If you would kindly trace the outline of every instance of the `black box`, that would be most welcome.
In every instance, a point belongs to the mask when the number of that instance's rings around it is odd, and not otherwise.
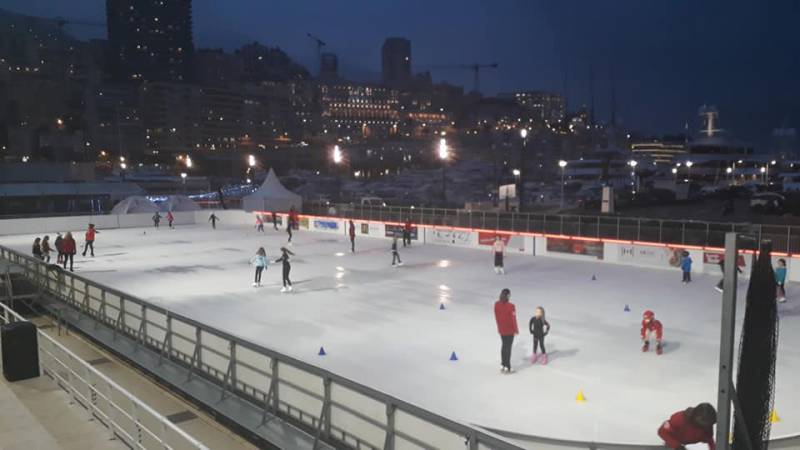
[[[34,378],[40,375],[39,366],[38,343],[37,329],[35,325],[29,322],[14,322],[0,327],[0,342],[2,342],[2,356],[3,376],[10,382]]]

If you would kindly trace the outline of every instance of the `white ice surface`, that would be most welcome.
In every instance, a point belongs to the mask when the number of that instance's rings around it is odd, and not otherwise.
[[[581,440],[656,443],[655,429],[673,412],[702,401],[716,402],[718,348],[721,295],[712,288],[719,276],[697,275],[690,286],[680,284],[680,272],[556,258],[509,255],[506,276],[494,275],[489,252],[422,244],[400,250],[405,266],[393,270],[388,240],[358,238],[356,254],[351,254],[345,236],[308,232],[296,232],[292,270],[295,292],[280,294],[280,264],[272,264],[264,274],[265,288],[251,288],[253,268],[247,263],[258,247],[263,245],[272,259],[285,241],[285,233],[270,230],[263,236],[246,227],[234,228],[223,224],[215,231],[204,225],[177,228],[104,230],[97,237],[95,258],[76,257],[76,272],[216,327],[325,368],[434,411],[462,421],[534,435]],[[781,315],[776,407],[782,421],[773,426],[773,437],[800,433],[800,390],[796,380],[800,370],[800,307],[792,295],[798,292],[794,285],[789,287],[789,303],[779,306]],[[513,347],[514,375],[499,374],[499,340],[493,317],[493,304],[501,288],[511,288],[521,332]],[[545,306],[552,329],[546,341],[551,364],[531,366],[527,361],[532,347],[526,324],[536,306]],[[652,309],[665,326],[665,355],[640,353],[639,322],[644,309]],[[33,236],[6,236],[0,242],[28,253]],[[589,401],[579,405],[574,398],[581,389]],[[740,319],[746,283],[740,282]],[[455,351],[460,361],[449,362],[450,352]],[[319,347],[324,346],[328,356],[317,357]],[[443,300],[447,310],[437,309]],[[627,303],[632,311],[622,312]]]

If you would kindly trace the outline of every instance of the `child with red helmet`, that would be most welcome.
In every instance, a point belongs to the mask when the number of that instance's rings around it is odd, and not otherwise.
[[[655,337],[657,346],[656,347],[656,354],[661,355],[663,351],[662,343],[663,329],[661,322],[655,319],[655,315],[651,310],[644,311],[641,330],[641,336],[643,343],[642,351],[645,352],[649,351],[650,341],[651,338]]]

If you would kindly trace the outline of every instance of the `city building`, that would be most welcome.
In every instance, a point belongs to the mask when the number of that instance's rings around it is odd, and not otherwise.
[[[125,156],[138,160],[144,156],[145,144],[145,134],[142,117],[139,90],[136,86],[130,83],[103,83],[87,86],[85,96],[86,140],[89,144],[91,153],[100,161],[109,160],[113,157]]]
[[[681,141],[672,141],[657,139],[650,139],[631,143],[630,145],[633,159],[638,159],[645,158],[653,160],[659,165],[673,165],[675,158],[687,153],[687,149],[685,143]]]
[[[336,80],[338,77],[338,58],[336,54],[328,52],[324,52],[321,54],[320,67],[320,72],[319,77],[323,80]]]
[[[411,80],[411,43],[408,39],[397,37],[391,37],[386,39],[382,47],[382,79],[384,84],[391,87],[403,87]]]
[[[254,42],[246,45],[235,51],[235,56],[242,60],[243,70],[243,80],[256,82],[265,81],[283,81],[307,79],[309,75],[306,69],[293,61],[284,51],[277,47],[268,47],[257,42]]]
[[[557,122],[565,118],[566,110],[566,105],[565,98],[559,94],[541,91],[522,91],[524,92],[502,93],[497,96],[512,99],[530,113],[530,117],[536,120],[550,122]]]
[[[399,109],[398,91],[390,88],[367,84],[347,82],[322,83],[319,86],[319,98],[323,132],[335,136],[373,138],[394,135],[398,133],[398,123],[400,118]]]
[[[194,48],[192,32],[192,0],[106,0],[106,4],[109,50],[109,71],[116,80],[183,82],[189,80],[191,71]]]
[[[242,59],[234,55],[227,53],[221,49],[198,49],[194,57],[194,81],[202,85],[223,85],[242,80],[244,72],[244,64]]]

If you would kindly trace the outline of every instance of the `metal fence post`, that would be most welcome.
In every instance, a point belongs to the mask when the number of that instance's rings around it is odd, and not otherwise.
[[[327,438],[329,438],[331,434],[331,415],[332,407],[331,394],[331,390],[332,380],[329,378],[324,378],[324,389],[323,412],[323,435]]]
[[[681,224],[682,228],[681,237],[681,244],[684,245],[685,245],[686,241],[685,240],[685,221],[682,221]]]
[[[637,241],[641,241],[641,219],[637,219]]]
[[[662,235],[663,221],[661,220],[659,220],[659,230],[658,228],[659,233],[659,237],[658,242],[661,243],[662,243]]]
[[[580,214],[578,217],[578,230],[577,234],[578,236],[582,236],[581,218]]]
[[[601,222],[600,220],[600,216],[597,216],[596,235],[596,236],[599,240],[601,234],[600,231]]]
[[[386,412],[387,420],[385,441],[384,446],[384,450],[395,450],[395,416],[396,406],[392,404],[386,404]]]
[[[616,239],[621,239],[620,234],[621,218],[618,217],[617,220],[616,235]]]
[[[786,247],[784,251],[787,253],[791,253],[790,248],[791,250],[791,226],[787,226],[787,242]]]

